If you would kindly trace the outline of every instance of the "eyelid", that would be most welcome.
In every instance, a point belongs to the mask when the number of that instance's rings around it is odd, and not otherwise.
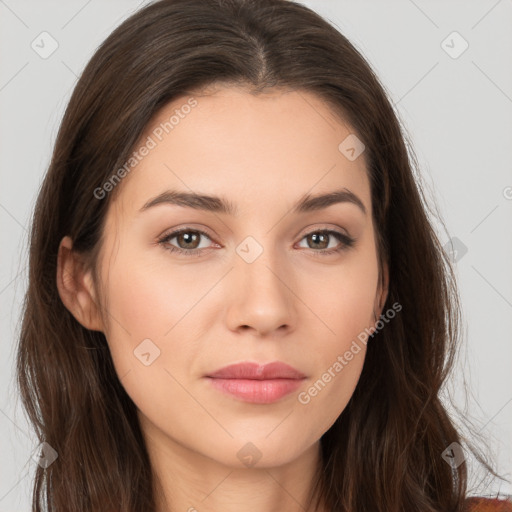
[[[162,234],[157,237],[157,240],[160,240],[164,238],[167,238],[172,235],[173,237],[181,233],[181,232],[185,232],[192,231],[200,233],[208,238],[213,241],[214,237],[206,228],[200,227],[195,227],[192,223],[191,225],[187,225],[180,227],[176,227],[165,230]]]
[[[338,232],[343,235],[352,238],[346,229],[336,226],[327,223],[325,224],[320,223],[320,225],[316,224],[312,224],[301,230],[296,236],[302,238],[312,233],[320,231],[331,231]]]

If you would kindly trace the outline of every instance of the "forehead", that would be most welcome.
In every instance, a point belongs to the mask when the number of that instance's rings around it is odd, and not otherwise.
[[[275,90],[255,96],[243,89],[219,87],[210,90],[182,96],[165,105],[151,120],[134,148],[139,154],[139,160],[123,181],[119,200],[124,204],[123,209],[136,213],[148,199],[169,189],[228,197],[235,204],[241,203],[249,208],[268,209],[270,205],[289,204],[307,193],[314,193],[346,187],[359,196],[370,209],[369,187],[364,153],[354,160],[349,160],[340,149],[340,144],[354,136],[351,127],[333,113],[329,106],[316,96],[305,91]]]

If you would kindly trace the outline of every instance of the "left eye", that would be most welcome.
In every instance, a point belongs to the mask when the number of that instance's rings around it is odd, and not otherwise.
[[[201,236],[211,240],[208,234],[204,231],[193,229],[195,230],[185,228],[171,233],[158,240],[158,243],[168,250],[179,253],[190,255],[199,255],[205,249],[211,248],[213,246],[200,247],[200,240]],[[321,255],[327,255],[347,249],[353,246],[355,239],[337,231],[331,230],[317,230],[304,235],[301,240],[307,240],[308,248]],[[329,237],[332,241],[333,237],[338,240],[339,244],[334,246],[330,246],[329,241]],[[175,237],[178,243],[178,247],[170,243]],[[308,240],[312,241],[313,247],[312,247]],[[318,243],[317,247],[313,246]]]
[[[315,248],[323,249],[334,249],[338,246],[329,246],[329,238],[331,240],[335,239],[343,245],[350,245],[350,240],[347,236],[332,230],[325,230],[321,231],[315,231],[308,234],[303,237],[307,242],[311,240],[313,244],[318,244],[321,246]],[[315,247],[311,247],[308,243],[308,248],[313,248]]]
[[[172,251],[193,253],[205,248],[197,246],[201,236],[203,236],[209,239],[211,238],[204,232],[200,230],[182,229],[173,232],[165,236],[157,242],[161,243],[166,248]],[[173,238],[177,238],[178,244],[184,243],[186,247],[177,247],[173,245],[168,245]]]

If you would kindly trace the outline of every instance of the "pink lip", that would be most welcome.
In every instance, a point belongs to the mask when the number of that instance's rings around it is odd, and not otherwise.
[[[207,376],[214,387],[247,402],[265,404],[274,402],[296,390],[306,376],[294,368],[284,363],[276,362],[260,365],[256,363],[247,362],[227,366]]]

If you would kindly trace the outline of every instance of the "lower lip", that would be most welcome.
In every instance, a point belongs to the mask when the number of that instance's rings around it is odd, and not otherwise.
[[[299,388],[303,379],[270,379],[266,380],[244,379],[228,379],[208,377],[214,387],[228,394],[230,394],[246,402],[261,404],[267,404],[275,402]]]

